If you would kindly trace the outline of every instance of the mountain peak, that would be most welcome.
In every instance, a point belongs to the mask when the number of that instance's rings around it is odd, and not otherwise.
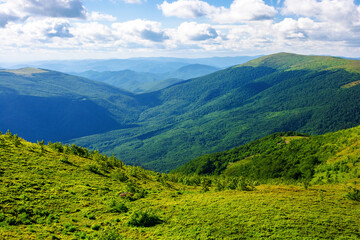
[[[267,67],[285,71],[294,70],[331,70],[344,69],[350,72],[356,73],[360,73],[360,61],[356,60],[352,60],[344,59],[339,57],[325,56],[306,55],[302,55],[291,53],[283,52],[269,55],[262,57],[256,59],[240,65],[234,66],[237,67],[247,66],[254,67]]]

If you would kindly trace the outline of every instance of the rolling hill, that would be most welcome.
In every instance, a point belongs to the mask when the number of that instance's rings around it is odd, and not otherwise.
[[[286,131],[297,131],[309,134],[319,134],[357,126],[360,122],[360,101],[357,97],[360,93],[360,87],[356,85],[360,77],[359,61],[330,57],[308,56],[284,53],[267,56],[202,77],[183,82],[159,91],[142,95],[152,99],[157,99],[159,104],[147,109],[140,114],[137,127],[74,139],[70,141],[80,145],[101,150],[108,153],[114,153],[128,163],[140,165],[161,171],[168,171],[177,167],[192,159],[208,153],[223,151],[262,137],[275,132]]]

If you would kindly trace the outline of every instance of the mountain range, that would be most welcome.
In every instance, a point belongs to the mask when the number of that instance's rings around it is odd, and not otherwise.
[[[187,79],[194,78],[212,73],[221,69],[215,67],[199,64],[191,64],[182,67],[171,72],[161,73],[150,73],[138,72],[130,70],[97,72],[95,71],[88,71],[80,73],[72,73],[75,75],[102,82],[106,83],[131,92],[138,93],[151,92],[159,90],[180,82]]]
[[[100,72],[109,71],[115,71],[130,70],[140,72],[157,73],[165,73],[175,71],[180,68],[188,65],[199,64],[213,66],[221,69],[249,61],[260,56],[240,56],[238,57],[222,57],[200,58],[168,58],[164,57],[117,59],[108,59],[104,60],[100,59],[84,60],[68,60],[46,61],[30,62],[19,64],[5,63],[1,63],[1,66],[8,69],[22,68],[27,67],[50,69],[57,71],[68,73],[75,73],[89,71],[96,71]]]

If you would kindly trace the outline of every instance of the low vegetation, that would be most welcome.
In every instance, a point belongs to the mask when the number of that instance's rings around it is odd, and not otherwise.
[[[265,184],[250,178],[223,175],[175,174],[158,173],[138,167],[124,165],[120,160],[74,145],[64,145],[60,143],[30,143],[9,132],[0,136],[0,239],[305,239],[356,239],[360,237],[358,218],[360,211],[358,178],[338,178],[337,182],[305,185],[301,180],[269,179]],[[339,158],[355,157],[357,153],[350,151]],[[343,165],[331,166],[335,169],[344,169]],[[344,170],[345,175],[354,174]]]

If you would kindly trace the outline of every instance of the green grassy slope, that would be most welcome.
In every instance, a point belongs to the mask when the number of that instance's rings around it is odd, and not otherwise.
[[[9,133],[0,137],[0,239],[100,239],[104,240],[117,239],[266,239],[356,239],[360,237],[358,218],[360,213],[359,202],[346,198],[350,184],[312,185],[306,190],[303,186],[289,185],[259,185],[251,187],[252,191],[246,191],[241,185],[233,187],[235,178],[231,179],[211,177],[169,175],[146,171],[138,167],[124,166],[117,160],[74,146],[32,144]],[[134,196],[120,197],[122,192],[132,192]]]
[[[158,99],[160,104],[143,111],[138,119],[136,128],[119,130],[99,135],[95,135],[73,140],[77,144],[98,149],[110,153],[114,153],[123,158],[125,162],[138,164],[161,171],[168,171],[181,165],[189,160],[208,153],[223,151],[276,132],[287,131],[296,131],[311,134],[320,134],[356,126],[360,124],[360,101],[358,97],[360,89],[355,83],[359,81],[360,75],[359,61],[328,57],[305,56],[281,53],[260,58],[245,64],[226,69],[209,75],[184,82],[144,96]]]

